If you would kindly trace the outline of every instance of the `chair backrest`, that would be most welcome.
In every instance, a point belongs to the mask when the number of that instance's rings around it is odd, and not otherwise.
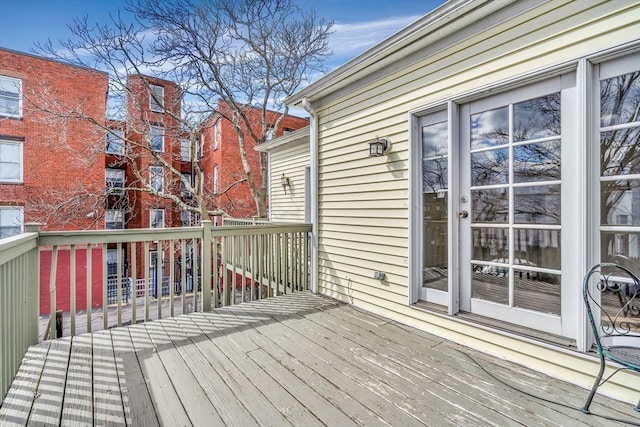
[[[603,346],[617,345],[640,346],[640,280],[626,267],[613,263],[600,263],[591,268],[584,278],[583,285],[583,296],[599,353],[601,353]]]

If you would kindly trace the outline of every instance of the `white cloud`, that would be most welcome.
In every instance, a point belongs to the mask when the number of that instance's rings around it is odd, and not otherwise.
[[[337,62],[341,64],[349,60],[373,46],[418,19],[421,15],[410,15],[412,16],[394,17],[381,20],[343,24],[336,23],[333,28],[335,31],[330,38],[330,45],[334,54],[330,62]]]

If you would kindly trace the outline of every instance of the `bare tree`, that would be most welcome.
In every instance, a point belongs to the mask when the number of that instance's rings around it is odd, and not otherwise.
[[[253,170],[247,156],[248,150],[268,139],[289,112],[283,100],[306,83],[313,72],[322,70],[322,63],[329,54],[328,39],[332,25],[319,19],[314,11],[303,11],[290,0],[228,0],[206,1],[176,0],[168,2],[153,0],[131,0],[125,9],[136,18],[132,23],[119,13],[106,24],[91,24],[85,19],[77,19],[69,27],[75,38],[60,42],[64,49],[56,49],[51,42],[36,47],[38,53],[75,64],[107,72],[109,76],[108,115],[114,122],[89,116],[79,109],[61,109],[51,100],[38,103],[39,107],[61,119],[71,117],[83,119],[102,129],[113,137],[121,138],[125,153],[121,157],[131,168],[134,177],[123,190],[149,193],[159,200],[168,200],[179,209],[205,217],[221,213],[217,208],[216,200],[224,195],[224,188],[216,194],[207,192],[203,180],[199,137],[212,120],[229,120],[237,134],[244,174],[235,184],[246,182],[254,199],[258,216],[267,216],[267,171],[265,154],[261,153],[260,171]],[[171,125],[163,129],[166,135],[172,135],[174,140],[188,139],[194,182],[188,182],[173,158],[180,155],[180,149],[172,148],[172,156],[163,155],[154,146],[154,124],[145,107],[145,101],[159,105]],[[178,83],[180,91],[161,98],[150,88],[156,78]],[[163,190],[159,192],[148,170],[150,164],[162,167],[166,178]],[[120,123],[128,131],[123,134],[114,131],[113,123]],[[194,196],[185,200],[180,193],[181,187]]]

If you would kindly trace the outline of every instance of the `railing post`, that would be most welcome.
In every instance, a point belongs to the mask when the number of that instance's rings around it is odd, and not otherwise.
[[[203,312],[207,312],[211,311],[211,267],[212,263],[211,259],[212,255],[212,222],[209,220],[202,220],[202,227],[203,234],[202,241],[202,261],[201,265],[202,273],[202,293],[203,297],[202,308]]]
[[[40,292],[40,252],[38,243],[36,250],[31,253],[28,260],[28,281],[29,287],[27,295],[26,308],[32,310],[28,319],[28,329],[31,334],[29,338],[30,345],[36,344],[39,340]],[[25,225],[25,233],[36,233],[39,235],[41,228],[41,224],[37,223],[29,223]]]

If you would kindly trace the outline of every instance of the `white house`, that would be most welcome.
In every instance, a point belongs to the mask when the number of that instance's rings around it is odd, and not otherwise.
[[[311,116],[310,135],[311,199],[313,288],[318,292],[590,388],[598,366],[594,357],[588,353],[591,343],[581,292],[582,277],[592,263],[621,257],[638,264],[640,222],[640,197],[635,197],[640,186],[640,2],[631,0],[527,1],[452,0],[289,98],[288,105],[305,107]],[[618,374],[600,391],[636,403],[640,378],[632,374]],[[380,142],[384,155],[370,156],[371,142]],[[273,164],[272,177],[278,181],[280,172]]]

